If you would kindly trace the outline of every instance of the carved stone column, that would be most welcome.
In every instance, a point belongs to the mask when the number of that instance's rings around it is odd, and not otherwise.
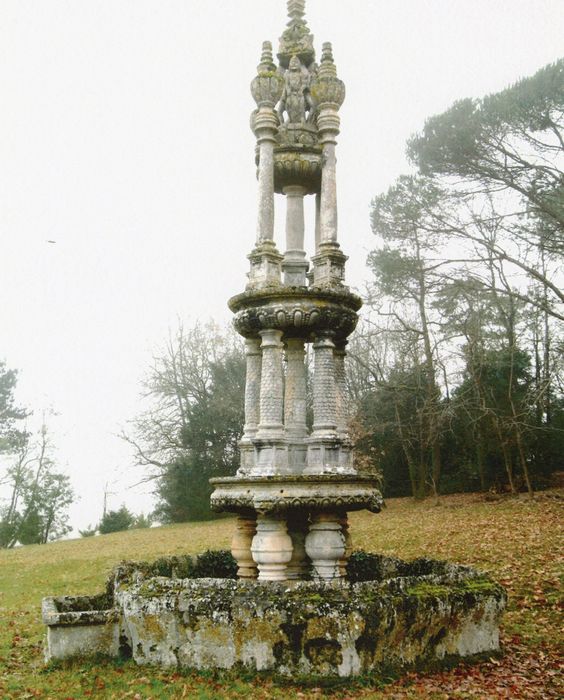
[[[319,246],[321,242],[321,225],[320,216],[321,200],[321,196],[319,192],[315,197],[315,253],[317,254],[319,251]]]
[[[333,116],[334,128],[326,128],[324,135],[323,148],[324,163],[323,164],[320,204],[320,245],[324,243],[336,243],[338,231],[337,190],[336,167],[336,137],[338,133],[338,117],[335,113]]]
[[[341,341],[335,344],[334,356],[335,370],[336,400],[337,426],[337,430],[339,437],[344,440],[348,440],[348,430],[349,412],[348,395],[346,381],[346,368],[345,366],[347,341]]]
[[[256,438],[283,438],[283,402],[284,384],[282,358],[282,352],[283,346],[281,341],[282,331],[274,330],[260,330],[261,340],[262,358],[260,394],[260,422]]]
[[[245,421],[243,435],[239,443],[241,462],[238,475],[246,475],[251,473],[255,465],[255,450],[252,440],[256,435],[260,418],[260,394],[262,354],[260,346],[260,339],[245,339],[246,367],[245,404]]]
[[[284,187],[287,208],[286,219],[286,250],[282,267],[284,274],[284,284],[291,286],[304,286],[306,282],[306,275],[308,264],[305,259],[304,242],[305,225],[304,220],[304,197],[306,193],[306,188],[298,185]]]
[[[282,581],[287,579],[287,566],[292,557],[293,547],[292,540],[287,531],[286,524],[283,519],[273,516],[258,515],[257,532],[253,539],[251,548],[253,559],[257,563],[259,573],[258,580]]]
[[[312,259],[314,266],[314,281],[316,285],[338,285],[344,282],[344,268],[347,257],[341,252],[337,241],[338,233],[337,183],[336,174],[336,145],[340,127],[339,109],[344,100],[345,94],[344,84],[338,79],[330,42],[323,45],[323,53],[318,75],[312,86],[312,93],[318,104],[318,115],[317,119],[320,141],[323,145],[323,161],[321,187],[319,223],[320,229],[320,241],[315,255]]]
[[[245,339],[246,368],[245,401],[245,421],[243,438],[251,438],[255,436],[257,431],[260,418],[260,395],[262,358],[261,343],[261,339]]]
[[[286,342],[287,371],[286,376],[284,423],[286,435],[290,437],[301,438],[307,436],[306,413],[306,377],[305,354],[305,341],[300,338],[288,338]]]
[[[346,549],[345,538],[342,532],[339,513],[327,511],[312,516],[312,521],[305,543],[306,552],[312,562],[313,574],[315,578],[324,580],[339,579],[343,577],[341,562],[345,555]]]
[[[251,547],[253,539],[256,533],[256,516],[252,515],[245,516],[240,514],[237,518],[235,531],[232,539],[231,550],[233,556],[237,562],[238,568],[238,577],[246,579],[255,579],[258,575],[257,565],[253,558],[251,551]]]
[[[319,437],[337,437],[337,400],[335,376],[334,345],[330,332],[326,333],[320,333],[313,344],[314,358],[313,395],[313,410],[314,418],[312,438]]]
[[[258,208],[256,246],[249,258],[251,265],[249,276],[249,288],[258,287],[281,283],[281,257],[276,248],[274,241],[274,148],[278,126],[278,119],[274,108],[282,93],[283,87],[283,77],[277,72],[272,56],[272,45],[268,42],[263,42],[261,61],[258,67],[258,73],[251,85],[252,94],[257,104],[257,108],[252,117],[252,128],[257,140],[258,152]]]

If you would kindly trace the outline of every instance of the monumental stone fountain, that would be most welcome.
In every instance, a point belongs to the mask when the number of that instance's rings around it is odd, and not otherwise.
[[[356,325],[362,300],[345,285],[345,256],[338,241],[336,144],[340,129],[339,111],[345,97],[345,86],[338,77],[331,44],[325,42],[318,65],[313,40],[305,19],[305,0],[288,1],[289,22],[281,37],[275,64],[271,43],[265,42],[251,93],[257,105],[250,118],[255,137],[258,181],[257,239],[248,257],[250,266],[245,290],[229,300],[236,330],[246,339],[245,425],[240,445],[241,464],[235,477],[213,479],[212,509],[237,514],[231,550],[239,568],[237,579],[190,578],[189,569],[177,559],[155,565],[123,564],[113,573],[105,596],[45,598],[43,612],[48,631],[47,659],[99,653],[132,655],[136,662],[204,669],[241,667],[292,675],[298,673],[345,676],[494,651],[499,645],[498,623],[506,598],[499,586],[471,568],[423,559],[408,563],[376,556],[373,579],[354,583],[347,579],[347,565],[352,549],[347,513],[363,509],[378,513],[382,500],[376,476],[357,472],[348,426],[348,403],[345,369],[347,340]],[[285,239],[282,252],[274,240],[274,194],[285,197]],[[304,198],[315,198],[315,230],[311,232],[311,256],[306,250]],[[312,426],[308,427],[308,346],[314,363],[311,379]]]

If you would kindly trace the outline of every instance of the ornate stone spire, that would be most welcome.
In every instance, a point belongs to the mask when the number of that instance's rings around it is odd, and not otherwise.
[[[313,63],[315,56],[315,52],[313,46],[313,36],[310,32],[305,19],[305,0],[288,0],[288,13],[289,19],[288,26],[280,39],[278,58],[283,69],[287,69],[289,65],[290,60],[294,55],[298,56],[302,63],[307,68]]]
[[[288,0],[287,7],[288,5],[288,15],[291,21],[298,21],[303,20],[305,24],[305,20],[302,19],[305,15],[305,0]]]

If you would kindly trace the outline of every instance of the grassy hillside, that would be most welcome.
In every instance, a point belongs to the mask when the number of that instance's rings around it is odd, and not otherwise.
[[[40,619],[40,599],[46,595],[92,593],[100,590],[111,567],[122,559],[154,559],[160,556],[229,547],[232,520],[172,526],[0,551],[0,698],[135,698],[295,698],[326,697],[329,693],[341,698],[558,698],[564,696],[558,669],[558,647],[561,619],[558,606],[559,576],[562,572],[558,549],[563,527],[562,493],[553,491],[541,494],[532,502],[523,497],[489,502],[477,495],[444,497],[437,507],[430,502],[417,504],[409,499],[390,499],[383,514],[353,513],[350,524],[355,546],[408,559],[422,555],[471,564],[492,573],[509,590],[510,602],[503,626],[504,656],[476,666],[465,667],[423,678],[413,674],[383,687],[375,682],[348,683],[342,688],[324,689],[283,687],[266,678],[242,679],[229,675],[165,673],[157,669],[138,668],[131,662],[116,664],[79,663],[45,668],[42,661],[43,628]]]

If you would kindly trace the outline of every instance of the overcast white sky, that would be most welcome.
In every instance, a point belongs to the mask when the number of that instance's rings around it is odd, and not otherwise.
[[[136,511],[151,509],[149,488],[127,489],[143,475],[132,467],[130,451],[115,435],[139,409],[139,383],[154,353],[180,317],[187,325],[197,319],[228,322],[227,298],[243,289],[249,251],[254,241],[256,192],[253,137],[248,125],[253,103],[249,89],[265,38],[276,44],[286,22],[285,0],[0,0],[0,358],[21,371],[17,397],[36,412],[30,424],[38,423],[42,409],[51,407],[60,415],[50,421],[60,465],[68,470],[80,500],[72,509],[72,524],[81,528],[100,519],[104,483],[111,482],[110,508],[125,502]],[[496,91],[563,55],[564,0],[307,0],[307,16],[319,54],[322,41],[332,40],[339,73],[347,85],[338,158],[340,237],[345,252],[351,256],[347,277],[354,288],[363,286],[366,254],[373,244],[368,217],[370,199],[408,169],[404,154],[405,139],[421,128],[426,117],[444,110],[456,99]]]

